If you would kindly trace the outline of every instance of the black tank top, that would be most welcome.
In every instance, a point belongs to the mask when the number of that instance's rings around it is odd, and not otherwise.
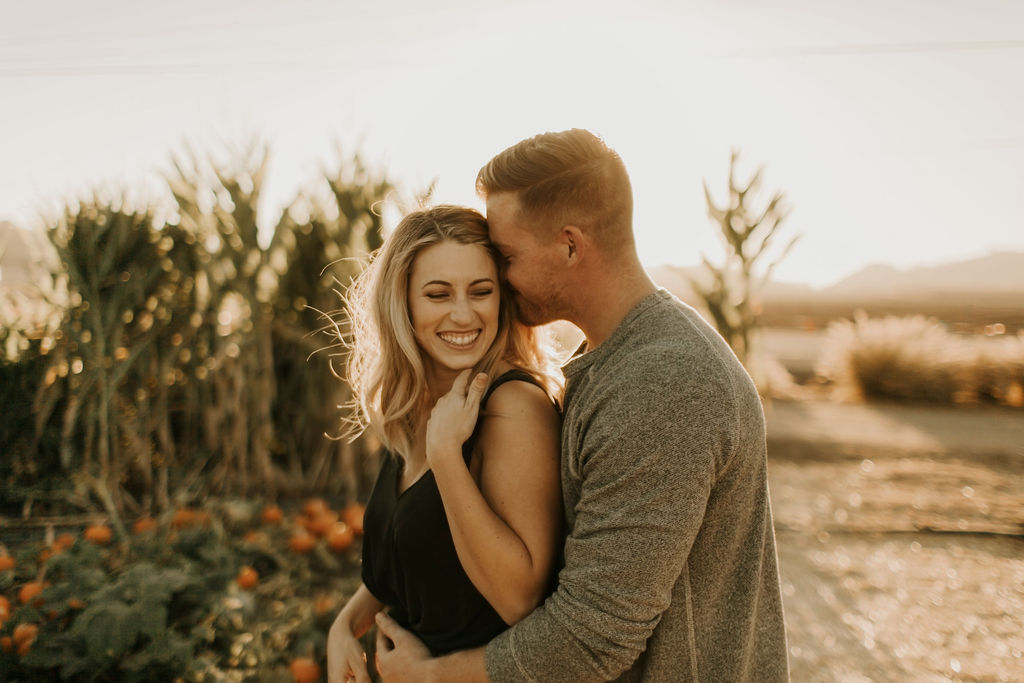
[[[436,481],[430,469],[398,496],[397,492],[403,464],[400,456],[387,452],[365,510],[362,555],[362,581],[376,599],[390,607],[390,614],[399,624],[419,637],[434,655],[483,645],[508,627],[471,582],[458,558]],[[495,379],[481,400],[481,413],[493,390],[507,381],[518,380],[540,385],[531,375],[519,370],[511,370]],[[463,447],[463,457],[468,467],[480,424],[478,420],[477,429]]]

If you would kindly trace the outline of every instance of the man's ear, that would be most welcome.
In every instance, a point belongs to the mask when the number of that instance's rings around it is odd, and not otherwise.
[[[585,255],[588,249],[588,242],[584,233],[578,226],[572,224],[568,224],[562,227],[560,237],[564,251],[567,265],[576,265]]]

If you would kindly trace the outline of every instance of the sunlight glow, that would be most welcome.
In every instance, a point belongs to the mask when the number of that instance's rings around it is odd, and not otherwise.
[[[646,0],[630,7],[570,0],[490,6],[452,0],[427,8],[397,0],[371,5],[311,1],[302,13],[274,3],[185,3],[187,12],[153,6],[144,13],[128,10],[127,0],[110,0],[102,13],[69,2],[57,13],[20,5],[0,30],[0,80],[6,94],[0,130],[20,132],[5,136],[0,176],[0,216],[28,227],[69,197],[128,187],[143,199],[161,194],[170,156],[187,145],[208,155],[257,137],[272,150],[259,219],[264,230],[336,160],[334,150],[356,151],[403,181],[410,196],[437,180],[434,200],[481,206],[472,188],[477,169],[499,150],[537,132],[584,126],[602,135],[623,155],[635,183],[638,244],[644,262],[691,264],[721,251],[705,217],[702,181],[724,193],[730,149],[737,148],[748,171],[765,165],[765,191],[782,190],[793,208],[786,230],[804,237],[775,274],[781,279],[826,285],[874,261],[900,266],[953,260],[999,249],[1024,249],[1024,166],[1021,162],[1024,85],[1010,75],[1024,72],[1024,44],[1010,27],[1024,25],[1024,7],[991,1],[953,3],[939,16],[920,0],[899,5],[873,1],[854,8],[834,4],[816,11],[789,2],[766,7],[703,2],[666,3]]]

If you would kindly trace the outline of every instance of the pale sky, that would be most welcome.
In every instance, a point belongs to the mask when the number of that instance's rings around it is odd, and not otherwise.
[[[269,226],[298,190],[311,186],[321,167],[335,162],[335,141],[360,150],[413,190],[438,179],[435,200],[481,206],[472,189],[476,172],[496,151],[538,132],[576,127],[593,129],[621,153],[633,178],[639,250],[646,264],[695,264],[703,251],[716,260],[722,249],[705,215],[701,179],[724,197],[729,149],[739,148],[746,170],[765,164],[767,190],[783,189],[793,209],[782,234],[803,237],[776,272],[779,279],[825,286],[875,261],[903,267],[957,260],[1002,249],[1024,251],[1024,4],[1016,0],[718,1],[550,2],[296,0],[187,0],[171,3],[0,0],[0,217],[29,227],[44,207],[102,186],[145,192],[187,143],[212,154],[257,135],[270,143],[272,156],[262,221]]]

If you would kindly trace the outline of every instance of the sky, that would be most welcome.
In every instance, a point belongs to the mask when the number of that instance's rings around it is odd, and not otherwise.
[[[763,165],[765,194],[783,191],[789,211],[778,241],[799,234],[799,241],[775,271],[776,279],[825,287],[873,262],[908,267],[960,260],[1000,250],[1024,251],[1024,2],[1014,0],[819,0],[737,1],[639,0],[629,3],[564,0],[505,2],[442,0],[437,2],[318,0],[183,0],[176,2],[0,0],[0,218],[31,228],[64,200],[100,189],[145,197],[157,192],[172,157],[190,147],[214,155],[258,137],[269,145],[271,156],[260,221],[268,231],[282,208],[344,154],[356,151],[414,192],[436,181],[434,200],[483,207],[472,188],[477,170],[497,151],[539,132],[583,126],[599,134],[623,156],[634,184],[637,246],[645,264],[696,264],[702,254],[720,260],[723,247],[705,212],[702,181],[719,200],[726,195],[729,151],[739,149],[741,176]]]

